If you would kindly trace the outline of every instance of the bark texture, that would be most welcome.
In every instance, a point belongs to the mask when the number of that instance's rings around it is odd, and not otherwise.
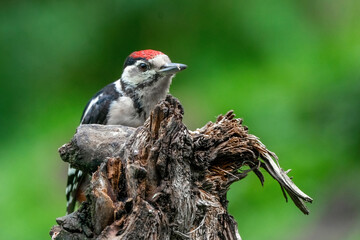
[[[254,135],[249,134],[241,119],[235,119],[232,111],[218,117],[215,123],[211,122],[193,132],[189,131],[182,122],[183,109],[177,99],[169,96],[165,100],[158,104],[142,127],[134,128],[119,126],[87,125],[80,126],[71,142],[61,147],[59,151],[63,160],[84,171],[92,174],[91,182],[87,192],[87,199],[75,213],[56,219],[58,225],[53,227],[50,232],[53,239],[202,239],[241,239],[234,218],[228,214],[226,194],[231,184],[247,176],[248,172],[254,172],[263,184],[264,178],[259,169],[264,168],[280,185],[286,198],[286,191],[298,208],[305,214],[310,213],[303,202],[312,202],[311,198],[302,192],[279,166],[276,155],[268,150]]]

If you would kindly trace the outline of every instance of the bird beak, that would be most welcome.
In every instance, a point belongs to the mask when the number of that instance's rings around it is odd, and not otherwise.
[[[170,63],[161,67],[161,68],[158,72],[166,75],[175,74],[178,72],[183,70],[187,68],[187,65],[178,63]]]

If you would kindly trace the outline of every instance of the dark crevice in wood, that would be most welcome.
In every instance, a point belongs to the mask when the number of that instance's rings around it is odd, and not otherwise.
[[[93,174],[87,192],[87,199],[75,213],[56,219],[59,225],[52,227],[50,234],[55,239],[240,239],[235,220],[228,214],[226,194],[231,184],[246,177],[248,173],[255,172],[263,185],[264,177],[258,168],[264,168],[281,186],[300,210],[308,215],[308,211],[304,203],[313,201],[298,188],[278,165],[276,155],[268,150],[254,135],[249,134],[241,119],[236,119],[232,111],[218,117],[215,123],[210,122],[200,129],[190,132],[182,122],[183,109],[179,101],[169,95],[166,99],[157,105],[144,125],[136,129],[122,126],[84,125],[79,126],[73,139],[59,149],[61,158],[79,169]]]

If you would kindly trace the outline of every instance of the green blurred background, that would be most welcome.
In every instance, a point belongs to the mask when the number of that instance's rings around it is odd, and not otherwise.
[[[360,150],[360,1],[350,0],[240,1],[204,1],[184,0],[180,2],[170,1],[31,1],[1,1],[0,6],[0,184],[0,239],[49,239],[48,233],[56,218],[65,214],[65,189],[67,165],[60,160],[56,149],[70,140],[79,122],[83,108],[90,97],[103,86],[119,78],[125,57],[132,51],[151,48],[167,53],[173,61],[187,64],[189,68],[175,78],[170,92],[181,101],[185,109],[184,121],[191,130],[199,127],[232,108],[254,135],[259,136],[269,149],[277,153],[283,168],[291,168],[295,183],[306,193],[314,198],[310,216],[303,215],[292,202],[285,203],[278,184],[266,174],[265,187],[261,186],[254,174],[233,185],[228,196],[230,202],[229,211],[236,218],[242,239],[360,239],[360,162],[358,158]]]

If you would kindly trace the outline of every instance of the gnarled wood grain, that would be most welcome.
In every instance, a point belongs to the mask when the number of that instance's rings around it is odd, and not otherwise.
[[[79,210],[69,215],[57,219],[58,226],[54,226],[50,233],[53,239],[241,239],[234,218],[228,214],[226,194],[231,184],[245,177],[250,172],[254,172],[263,184],[264,178],[259,169],[264,168],[282,186],[302,212],[309,214],[304,202],[312,202],[311,198],[302,192],[290,179],[278,164],[276,155],[268,150],[254,135],[249,134],[241,119],[236,119],[231,111],[223,116],[219,116],[215,123],[210,122],[202,128],[192,132],[182,123],[183,109],[177,99],[169,96],[165,100],[158,104],[145,124],[137,129],[121,126],[82,125],[78,129],[72,141],[59,149],[62,159],[85,172],[92,173],[92,178],[87,194],[87,201],[80,206]]]

